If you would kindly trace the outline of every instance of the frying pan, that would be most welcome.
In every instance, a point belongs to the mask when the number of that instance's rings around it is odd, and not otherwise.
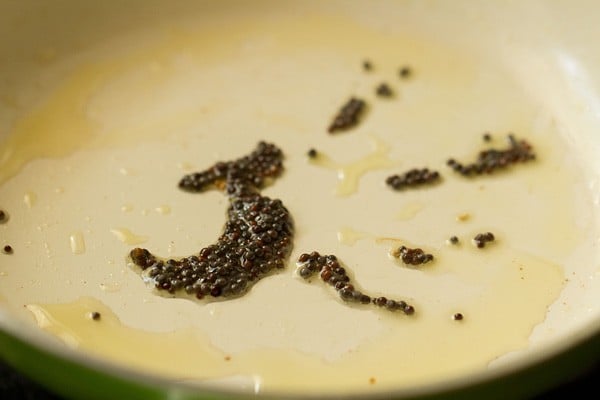
[[[598,360],[600,333],[598,265],[598,100],[600,53],[594,43],[596,2],[393,2],[155,1],[85,3],[67,0],[50,2],[0,2],[0,207],[7,215],[0,225],[1,246],[11,245],[0,257],[0,353],[7,362],[54,391],[73,398],[399,398],[513,398],[529,396],[565,380]],[[190,256],[220,236],[230,200],[218,190],[190,194],[176,187],[182,176],[249,154],[260,139],[279,145],[284,153],[284,172],[260,190],[262,195],[281,199],[293,216],[295,240],[285,268],[258,281],[244,297],[200,301],[154,288],[128,257],[132,248],[143,247],[163,258]],[[415,304],[413,317],[370,305],[348,304],[317,277],[303,281],[295,264],[302,253],[336,254],[360,289],[372,296],[395,296]],[[463,176],[446,165],[449,157],[467,161],[485,147],[507,148],[511,137],[531,142],[537,159],[485,176]],[[443,178],[431,185],[395,191],[385,184],[387,176],[423,166],[439,171]],[[354,95],[367,103],[358,125],[332,134],[326,131],[339,107]],[[435,261],[418,267],[404,265],[395,252],[401,245],[433,253]],[[470,239],[488,230],[497,240],[480,250]],[[375,89],[383,82],[393,89],[390,97],[380,97]],[[457,235],[459,246],[447,239]]]

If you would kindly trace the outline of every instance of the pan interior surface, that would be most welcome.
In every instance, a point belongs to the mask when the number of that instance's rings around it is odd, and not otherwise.
[[[32,2],[0,4],[0,115],[0,207],[6,215],[0,226],[0,302],[3,320],[14,320],[22,330],[39,329],[46,344],[169,381],[245,393],[306,395],[379,394],[466,380],[551,354],[599,330],[598,155],[598,60],[591,53],[588,35],[597,30],[584,14],[558,2],[553,9],[541,1],[513,5],[430,2],[179,2],[169,6],[160,1],[90,4],[62,1],[55,9]],[[176,187],[183,176],[249,154],[260,140],[277,145],[283,152],[284,172],[259,192],[282,202],[294,220],[293,248],[284,268],[255,282],[246,295],[231,299],[208,296],[202,300],[157,289],[128,256],[133,248],[142,247],[165,259],[195,255],[222,234],[231,200],[219,189],[190,194]],[[369,305],[346,301],[318,275],[302,280],[298,258],[313,251],[338,257],[357,290],[370,295]],[[486,150],[503,151],[518,143],[530,144],[533,157],[487,173],[461,174],[449,159],[468,164]],[[337,111],[353,97],[366,103],[357,125],[341,132],[326,132]],[[387,178],[416,168],[437,171],[441,177],[432,184],[393,190]],[[408,265],[398,257],[400,247],[424,249],[434,260],[419,266]],[[378,297],[405,301],[415,307],[413,315],[373,304]],[[478,247],[475,237],[491,232],[495,240]]]

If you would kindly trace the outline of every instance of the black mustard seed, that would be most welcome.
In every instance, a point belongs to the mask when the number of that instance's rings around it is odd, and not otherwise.
[[[13,250],[12,246],[8,245],[5,245],[3,248],[3,252],[6,254],[12,254],[14,250]]]
[[[310,158],[316,158],[318,154],[317,150],[313,148],[312,148],[308,150],[307,155]]]
[[[292,246],[293,222],[290,214],[281,201],[263,196],[258,192],[269,180],[278,177],[283,171],[283,152],[273,144],[259,142],[255,150],[248,155],[233,161],[217,163],[205,171],[186,175],[179,181],[179,188],[191,192],[201,192],[207,189],[216,188],[224,192],[230,200],[224,230],[217,242],[202,249],[196,254],[185,258],[164,260],[155,256],[146,249],[135,248],[130,251],[131,260],[153,281],[157,290],[163,290],[172,294],[181,293],[192,295],[199,299],[209,296],[227,298],[244,295],[255,282],[273,271],[284,268]]]
[[[462,313],[455,313],[452,317],[453,320],[457,320],[458,321],[463,320],[464,317]]]
[[[96,321],[101,319],[101,315],[100,312],[94,311],[90,314],[91,319]]]

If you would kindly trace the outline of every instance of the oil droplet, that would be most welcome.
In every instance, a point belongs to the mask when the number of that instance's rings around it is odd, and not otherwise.
[[[85,251],[85,243],[83,233],[79,231],[72,233],[69,238],[71,250],[73,254],[83,254]]]
[[[134,175],[134,173],[130,168],[122,167],[119,170],[120,174],[124,176],[129,176]]]
[[[111,283],[100,283],[100,288],[102,291],[111,293],[118,292],[121,288],[121,284],[117,282],[113,282]]]
[[[373,135],[370,139],[373,149],[371,153],[356,161],[346,164],[341,164],[336,162],[323,153],[319,153],[319,157],[311,158],[308,162],[329,169],[337,170],[338,184],[335,190],[335,194],[339,196],[347,196],[356,192],[358,188],[360,179],[366,172],[387,168],[395,164],[388,156],[391,147]]]
[[[162,205],[155,208],[155,209],[158,213],[162,215],[166,215],[170,214],[171,210],[171,207],[167,205]]]
[[[352,228],[344,227],[337,232],[337,238],[339,243],[350,246],[354,245],[357,241],[365,238],[369,236],[369,234],[353,230]]]
[[[129,230],[125,228],[114,228],[110,230],[113,235],[122,242],[129,245],[135,245],[143,243],[149,239],[145,236],[137,235],[133,233]]]
[[[121,206],[121,211],[124,212],[129,212],[133,211],[134,207],[132,204],[125,204]]]
[[[194,170],[194,166],[190,163],[186,162],[181,162],[177,164],[177,167],[184,172],[190,172]]]
[[[462,213],[458,215],[457,214],[456,220],[459,222],[466,222],[470,220],[471,218],[471,214],[467,213]]]
[[[406,221],[411,219],[415,217],[424,207],[425,206],[421,203],[415,202],[416,203],[411,203],[404,205],[397,215],[397,218],[400,220]]]
[[[168,333],[151,333],[124,326],[117,316],[106,305],[95,299],[86,297],[72,303],[60,304],[29,304],[25,307],[33,314],[39,327],[54,334],[64,342],[67,346],[106,358],[119,360],[123,364],[146,371],[159,372],[169,377],[180,379],[191,371],[198,371],[198,361],[201,360],[202,371],[213,371],[203,374],[203,378],[214,376],[227,376],[233,372],[232,366],[224,361],[224,353],[211,346],[207,339],[198,333],[187,330]],[[94,320],[89,316],[96,311],[102,319]],[[175,358],[179,361],[177,363],[167,362]]]
[[[24,195],[24,199],[23,197],[24,202],[28,208],[32,208],[35,204],[37,200],[37,196],[35,193],[31,192],[26,192]]]

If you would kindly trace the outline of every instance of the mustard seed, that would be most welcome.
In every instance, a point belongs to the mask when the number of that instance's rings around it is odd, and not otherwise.
[[[383,97],[388,98],[393,96],[393,91],[389,85],[385,83],[380,83],[376,88],[376,93],[379,97]]]
[[[8,220],[8,216],[6,212],[5,211],[0,209],[0,223],[3,223],[7,221]]]
[[[462,313],[455,313],[452,317],[452,319],[458,321],[463,320],[464,317]]]
[[[411,76],[412,72],[411,68],[407,66],[404,66],[399,69],[399,74],[401,78],[405,79]]]
[[[373,66],[370,60],[364,60],[362,64],[363,70],[366,71],[371,71],[373,68]]]
[[[5,245],[3,248],[3,252],[6,254],[12,254],[14,250],[13,250],[12,246],[8,245]]]
[[[313,148],[312,148],[307,152],[307,156],[310,158],[316,158],[318,154],[317,150]]]
[[[97,321],[101,319],[101,315],[100,312],[94,311],[90,313],[90,315],[91,319]]]

